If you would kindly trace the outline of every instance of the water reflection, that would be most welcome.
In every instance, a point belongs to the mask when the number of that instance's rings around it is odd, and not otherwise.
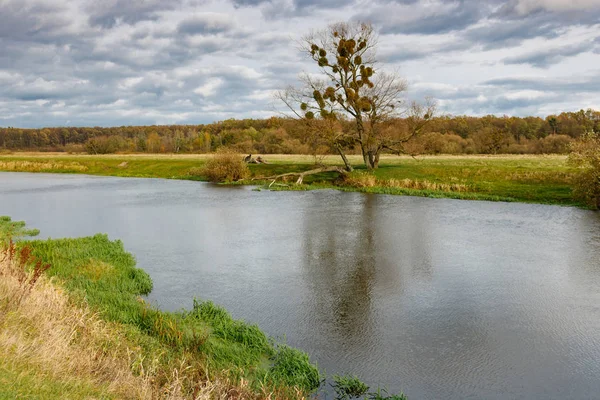
[[[375,274],[377,270],[375,226],[373,203],[377,201],[374,196],[360,196],[352,207],[347,210],[339,209],[335,220],[323,218],[323,211],[309,211],[303,215],[303,252],[302,256],[303,276],[311,290],[310,300],[314,303],[310,308],[317,311],[316,318],[340,339],[344,345],[351,345],[352,339],[373,335],[373,325],[371,307],[371,299]]]

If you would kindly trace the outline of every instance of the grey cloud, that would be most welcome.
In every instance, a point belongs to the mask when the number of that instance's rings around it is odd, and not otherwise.
[[[548,50],[537,51],[517,56],[509,57],[504,60],[504,64],[529,64],[536,67],[542,68],[546,68],[567,58],[586,52],[594,50],[594,44],[591,42],[574,45],[561,47]]]
[[[430,56],[431,53],[425,50],[418,50],[402,48],[400,49],[395,49],[391,52],[386,53],[382,55],[383,61],[390,63],[394,63],[413,60],[418,60]]]
[[[241,7],[247,7],[258,6],[262,4],[271,1],[269,0],[231,0],[234,5],[234,6]]]
[[[600,12],[600,3],[595,0],[565,1],[563,0],[509,0],[500,7],[497,10],[493,15],[495,17],[511,19],[523,19],[528,18],[534,15],[553,13],[562,18],[569,18],[574,19],[589,13],[596,13]]]
[[[351,6],[355,1],[349,2],[345,0],[231,0],[236,8],[245,7],[259,7],[263,15],[266,19],[282,19],[292,17],[298,17],[311,15],[319,11],[334,9],[342,9]]]
[[[456,7],[448,13],[437,10],[429,13],[423,17],[405,22],[398,22],[386,12],[385,8],[373,11],[371,14],[367,14],[366,19],[381,25],[381,32],[385,34],[390,33],[417,34],[439,34],[463,29],[475,23],[481,19],[482,15],[482,11],[478,5],[470,3],[459,2],[454,5]]]
[[[373,3],[368,12],[355,15],[353,19],[362,20],[368,20],[381,27],[381,32],[385,34],[391,33],[402,34],[438,34],[462,30],[475,24],[489,15],[497,4],[498,0],[471,1],[467,0],[438,0],[434,2],[423,2],[419,0],[380,0]],[[402,8],[397,8],[398,4]]]
[[[502,78],[494,79],[483,82],[484,85],[499,87],[514,90],[523,90],[527,89],[545,92],[582,93],[595,93],[600,92],[600,74],[595,74],[582,77],[573,77],[569,79],[526,78]]]
[[[19,1],[11,0],[0,2],[0,38],[6,40],[22,42],[34,41],[40,43],[47,43],[62,44],[70,40],[80,40],[76,37],[72,37],[72,34],[67,32],[67,28],[71,26],[73,22],[68,13],[68,9],[63,5],[59,3],[51,4],[39,4],[37,3],[29,4],[25,1]]]
[[[292,0],[291,2],[294,9],[303,9],[318,6],[322,8],[327,8],[340,7],[348,4],[350,2],[343,0]],[[253,7],[262,5],[266,3],[274,3],[274,0],[232,0],[232,2],[235,6],[242,7]],[[419,1],[417,0],[409,0],[412,1]]]
[[[464,33],[465,39],[481,45],[486,49],[490,49],[515,46],[520,44],[524,40],[538,37],[551,38],[556,38],[563,34],[566,29],[572,27],[590,27],[598,24],[600,20],[600,6],[588,10],[575,8],[558,11],[550,10],[543,7],[544,1],[530,2],[533,6],[525,13],[517,12],[517,5],[524,0],[514,0],[505,4],[489,15],[486,19],[486,24],[468,29]]]
[[[494,22],[482,27],[478,27],[467,30],[464,34],[465,39],[473,43],[481,44],[486,49],[492,49],[504,47],[511,47],[520,44],[523,40],[542,36],[548,38],[554,38],[558,36],[558,32],[554,26],[546,24],[531,24],[531,21],[510,21]]]
[[[411,47],[407,46],[401,46],[381,53],[382,60],[389,63],[395,63],[407,61],[418,60],[456,51],[460,51],[465,50],[471,47],[471,43],[465,42],[456,42],[452,43],[446,43],[439,45],[428,47],[420,47],[416,44]]]
[[[225,32],[231,30],[233,27],[231,20],[227,19],[225,15],[215,14],[211,13],[198,15],[183,21],[179,24],[177,29],[179,33],[195,35],[193,34],[213,34]]]
[[[126,23],[130,24],[145,20],[155,20],[157,11],[170,10],[177,6],[176,1],[150,0],[145,0],[141,1],[135,0],[104,0],[100,1],[92,0],[88,0],[85,7],[89,14],[89,21],[92,26],[100,26],[107,29],[111,28],[120,20]]]

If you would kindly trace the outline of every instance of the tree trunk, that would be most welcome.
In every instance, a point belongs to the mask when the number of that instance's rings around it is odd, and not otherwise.
[[[335,146],[336,149],[344,162],[345,168],[348,172],[352,172],[354,170],[353,169],[348,160],[341,146],[342,145],[340,145],[336,143]]]
[[[374,155],[372,150],[369,150],[368,153],[368,163],[369,163],[367,168],[370,170],[374,169],[375,167],[375,160]]]
[[[358,136],[364,163],[368,170],[372,170],[371,165],[369,162],[369,157],[367,149],[367,145],[365,139],[365,131],[362,118],[359,113],[356,119],[356,124]]]

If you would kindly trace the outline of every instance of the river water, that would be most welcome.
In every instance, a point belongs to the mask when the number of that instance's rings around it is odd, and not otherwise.
[[[167,311],[191,307],[193,298],[209,299],[227,308],[233,316],[259,325],[265,332],[307,352],[327,373],[354,373],[373,387],[386,387],[392,392],[403,390],[411,399],[600,399],[600,213],[555,206],[359,194],[333,191],[287,192],[255,191],[248,187],[226,187],[186,181],[17,173],[0,173],[0,213],[40,229],[42,237],[83,236],[103,232],[121,240],[155,282],[149,300]]]

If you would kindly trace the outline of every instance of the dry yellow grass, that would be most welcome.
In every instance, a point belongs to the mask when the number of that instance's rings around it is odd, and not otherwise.
[[[76,162],[69,162],[55,161],[51,162],[47,161],[0,161],[0,170],[11,171],[26,171],[30,172],[51,171],[76,171],[80,172],[85,171],[89,168]]]
[[[456,183],[449,183],[451,184],[431,182],[426,180],[420,180],[403,179],[401,180],[392,178],[387,180],[381,180],[377,183],[382,187],[403,188],[421,190],[426,190],[448,192],[467,192],[469,188],[467,185]]]
[[[32,271],[25,275],[23,267],[14,251],[0,248],[0,397],[65,398],[167,399],[237,399],[278,398],[274,394],[265,392],[262,396],[253,393],[244,381],[234,384],[227,380],[218,380],[198,382],[195,394],[185,396],[182,392],[182,380],[189,379],[191,366],[182,358],[179,366],[168,371],[158,371],[160,353],[155,361],[142,360],[138,347],[129,341],[118,325],[104,321],[86,307],[74,304],[60,285],[43,275],[31,286]],[[111,266],[91,263],[85,269],[93,275],[100,274]],[[147,367],[156,364],[156,369]]]
[[[5,252],[0,261],[0,273],[3,277],[0,281],[0,359],[9,360],[9,365],[21,369],[25,369],[34,374],[42,381],[46,379],[57,381],[75,381],[86,386],[99,387],[101,392],[121,398],[152,398],[153,386],[148,375],[134,375],[130,367],[135,356],[135,350],[125,345],[126,341],[115,327],[103,321],[88,309],[76,306],[70,302],[67,294],[59,286],[42,276],[29,291],[27,282],[19,282],[18,263]],[[20,302],[16,300],[23,291],[25,295]]]
[[[376,177],[375,175],[363,172],[354,172],[343,177],[344,184],[352,187],[361,188],[371,188],[375,187],[390,188],[399,188],[447,192],[467,192],[469,189],[467,185],[459,183],[437,183],[426,180],[398,179],[393,178],[387,179],[381,179]]]

